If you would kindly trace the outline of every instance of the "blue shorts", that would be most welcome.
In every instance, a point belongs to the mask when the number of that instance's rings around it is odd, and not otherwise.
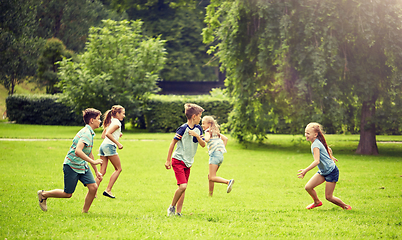
[[[102,143],[99,149],[99,156],[110,156],[117,155],[117,149],[116,145],[104,143]]]
[[[339,176],[339,170],[336,165],[332,172],[326,175],[323,175],[321,174],[325,179],[326,182],[338,182]]]
[[[221,151],[214,151],[210,156],[209,160],[209,164],[212,164],[220,166],[222,163],[224,158],[223,156],[223,152]]]
[[[78,173],[73,170],[69,165],[65,164],[63,165],[64,179],[64,192],[70,194],[74,193],[78,180],[79,180],[86,186],[89,184],[96,183],[91,171],[89,169],[83,174]]]

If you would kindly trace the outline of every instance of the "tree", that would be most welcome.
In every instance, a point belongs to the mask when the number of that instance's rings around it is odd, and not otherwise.
[[[64,56],[68,59],[73,57],[73,52],[66,49],[62,41],[56,38],[52,38],[47,40],[47,41],[41,52],[41,54],[38,60],[38,81],[39,85],[46,88],[46,94],[54,94],[60,92],[56,85],[58,85],[59,81],[57,74],[58,70],[58,66],[57,62],[61,61]]]
[[[131,118],[137,117],[143,105],[150,93],[157,89],[156,82],[158,78],[158,74],[163,67],[165,52],[163,45],[164,41],[159,38],[149,38],[142,35],[142,21],[122,21],[118,22],[111,20],[103,20],[103,27],[92,27],[89,32],[88,41],[86,45],[86,51],[78,56],[79,62],[74,62],[65,58],[60,63],[59,76],[64,96],[62,101],[73,107],[77,113],[88,107],[93,107],[105,112],[113,105],[117,104],[121,105],[130,110],[126,114]]]
[[[35,1],[11,0],[5,0],[0,2],[0,82],[7,89],[9,94],[13,94],[15,91],[15,86],[25,80],[27,77],[35,75],[36,67],[36,60],[39,54],[39,50],[43,44],[43,41],[35,36],[34,32],[37,26],[35,19],[36,10],[35,5]]]
[[[204,40],[211,43],[216,38],[220,41],[215,49],[219,58],[228,74],[227,84],[231,94],[236,100],[232,118],[232,126],[236,137],[241,141],[255,137],[260,140],[264,138],[267,131],[272,131],[284,121],[290,132],[300,132],[309,121],[320,121],[334,130],[339,129],[342,124],[351,122],[356,115],[355,111],[360,109],[360,139],[357,154],[377,154],[378,150],[375,142],[376,126],[379,122],[375,112],[376,108],[383,109],[392,109],[393,116],[401,116],[400,108],[402,43],[401,20],[401,7],[397,1],[390,0],[380,1],[360,1],[356,0],[318,1],[311,0],[297,1],[263,1],[253,0],[235,1],[212,1],[207,11],[206,20],[210,25],[204,31]]]
[[[108,19],[121,20],[125,18],[126,14],[120,14],[119,16],[112,11],[106,9],[99,0],[68,0],[64,1],[52,0],[42,0],[40,4],[36,7],[38,8],[36,19],[40,23],[36,34],[44,39],[57,38],[61,40],[67,47],[75,52],[80,52],[84,50],[86,40],[87,42],[88,31],[91,26],[99,26],[102,19]]]
[[[206,7],[210,1],[180,0],[145,0],[130,0],[126,1],[112,0],[109,5],[118,11],[126,11],[130,19],[135,20],[139,19],[144,22],[144,30],[147,35],[155,37],[160,35],[162,39],[166,40],[166,50],[168,53],[165,67],[161,73],[161,79],[168,81],[215,81],[219,78],[215,73],[216,65],[206,64],[210,61],[210,57],[206,53],[207,47],[202,41],[201,31],[204,26],[203,21]]]

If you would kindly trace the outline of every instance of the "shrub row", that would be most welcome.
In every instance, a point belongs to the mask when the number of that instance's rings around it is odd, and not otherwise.
[[[7,115],[10,121],[15,121],[20,124],[30,124],[53,125],[62,125],[77,126],[84,125],[82,117],[73,112],[72,109],[57,101],[58,97],[57,95],[23,95],[15,94],[7,97],[6,99]]]
[[[144,125],[149,132],[173,132],[183,123],[187,121],[184,112],[184,103],[194,103],[199,105],[205,109],[203,116],[207,115],[211,115],[215,116],[219,124],[227,123],[229,113],[233,107],[227,99],[220,97],[212,97],[208,95],[196,96],[152,95],[147,102],[143,112],[143,116],[139,118],[144,122],[139,125]],[[57,101],[58,95],[21,95],[15,94],[7,97],[6,101],[8,120],[21,124],[61,125],[73,125],[80,126],[84,124],[81,116],[74,113],[70,107],[68,107]],[[130,111],[128,108],[126,111]]]
[[[212,97],[208,95],[202,96],[183,96],[161,95],[153,95],[147,103],[147,107],[144,111],[144,116],[146,128],[151,132],[174,132],[179,126],[187,121],[184,111],[184,103],[194,103],[204,108],[203,116],[212,115],[218,120],[218,124],[227,123],[229,114],[233,107],[227,99],[216,97]]]

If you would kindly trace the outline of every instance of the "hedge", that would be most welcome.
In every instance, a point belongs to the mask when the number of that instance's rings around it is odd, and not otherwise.
[[[211,115],[215,116],[219,124],[228,123],[228,116],[232,109],[232,106],[228,99],[220,97],[212,97],[208,95],[187,96],[165,95],[153,95],[149,100],[146,105],[147,106],[144,111],[144,116],[146,129],[151,132],[174,132],[179,126],[187,121],[184,111],[184,103],[194,103],[204,108],[204,112],[202,116]]]
[[[168,95],[152,95],[145,105],[143,112],[143,116],[138,118],[145,122],[139,125],[144,125],[149,132],[174,132],[179,126],[187,121],[184,112],[184,103],[194,103],[199,105],[205,109],[203,116],[207,115],[211,115],[215,116],[219,124],[223,124],[228,122],[228,116],[232,108],[229,100],[223,97],[212,97],[208,95],[186,96]],[[15,94],[7,97],[6,101],[8,120],[21,124],[61,125],[72,125],[79,126],[84,125],[81,115],[74,113],[70,107],[68,107],[57,101],[58,95],[23,95]],[[130,111],[128,108],[126,111]]]
[[[73,112],[72,109],[57,101],[58,97],[57,95],[25,95],[13,94],[6,98],[7,115],[10,121],[14,121],[20,124],[29,124],[52,125],[60,125],[79,126],[84,125],[82,117]]]

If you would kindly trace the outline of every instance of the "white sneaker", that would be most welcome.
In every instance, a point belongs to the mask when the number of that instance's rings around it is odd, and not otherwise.
[[[230,193],[232,189],[232,187],[234,183],[234,179],[231,179],[229,182],[227,189],[227,193]]]
[[[175,206],[170,206],[167,210],[167,216],[174,216],[175,214]]]
[[[42,193],[45,190],[40,190],[37,192],[39,203],[39,207],[40,205],[41,210],[46,211],[47,211],[47,208],[46,199],[43,198]]]

